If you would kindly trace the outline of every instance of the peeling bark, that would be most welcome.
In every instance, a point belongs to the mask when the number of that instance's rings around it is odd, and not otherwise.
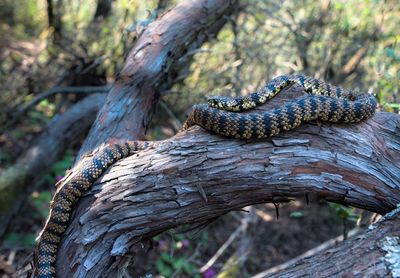
[[[174,227],[184,224],[204,223],[233,210],[237,210],[247,205],[270,202],[287,202],[306,193],[312,193],[325,200],[366,209],[383,214],[393,210],[400,201],[400,116],[392,113],[377,113],[372,119],[358,124],[308,124],[270,139],[247,141],[227,139],[212,135],[198,127],[194,127],[168,140],[150,143],[152,147],[114,164],[100,179],[91,191],[83,197],[76,209],[76,214],[63,239],[57,265],[60,274],[90,277],[97,277],[101,274],[115,275],[126,262],[127,254],[133,251],[142,240]],[[297,92],[293,88],[283,92],[262,110],[278,104]],[[202,188],[206,194],[207,203],[197,189]]]

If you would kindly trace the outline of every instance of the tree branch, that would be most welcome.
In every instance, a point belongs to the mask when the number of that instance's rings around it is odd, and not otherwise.
[[[363,58],[364,58],[367,52],[367,47],[365,46],[360,48],[354,53],[354,54],[342,68],[339,73],[337,77],[335,78],[335,82],[340,83],[356,71]]]
[[[168,90],[172,85],[174,79],[177,75],[177,63],[182,56],[194,47],[198,47],[204,42],[214,37],[226,22],[226,16],[230,14],[235,6],[236,0],[208,0],[194,1],[186,0],[171,9],[155,21],[149,24],[138,40],[126,59],[126,64],[118,76],[108,95],[108,99],[99,113],[90,133],[81,149],[79,157],[101,145],[113,141],[143,139],[151,120],[161,90]]]
[[[27,195],[34,190],[34,186],[26,186],[34,184],[32,179],[39,179],[64,152],[67,146],[77,142],[80,136],[87,131],[94,120],[95,115],[105,101],[105,94],[93,94],[73,106],[62,115],[54,118],[48,125],[45,131],[40,134],[32,143],[28,149],[20,157],[15,164],[1,173],[0,178],[0,224],[0,238],[4,234],[9,222],[17,212],[26,199]]]
[[[98,181],[93,190],[82,199],[77,207],[75,217],[63,237],[57,265],[59,273],[73,274],[77,276],[96,277],[102,273],[115,274],[126,262],[126,254],[137,248],[139,242],[166,230],[184,224],[203,223],[228,212],[252,204],[271,202],[287,202],[306,193],[312,193],[325,200],[361,208],[380,213],[386,213],[394,209],[400,201],[400,154],[400,116],[392,113],[377,113],[372,119],[355,125],[333,124],[309,124],[271,139],[248,141],[227,139],[212,135],[198,127],[194,127],[168,140],[150,143],[151,147],[117,163]],[[280,99],[262,108],[267,109],[284,101],[283,97],[290,97],[295,90],[291,89],[281,93]],[[203,189],[207,197],[207,203],[198,191],[199,187]]]
[[[32,108],[43,100],[55,94],[60,93],[65,93],[84,94],[103,93],[107,92],[110,88],[110,86],[105,85],[103,86],[66,86],[64,87],[56,86],[37,95],[28,103],[19,109],[15,118],[18,119],[25,114],[28,110]]]

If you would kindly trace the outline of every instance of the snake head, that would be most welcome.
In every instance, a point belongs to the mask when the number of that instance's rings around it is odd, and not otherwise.
[[[207,98],[207,103],[210,107],[217,108],[219,107],[218,103],[219,104],[218,98],[220,97],[212,96]]]
[[[207,102],[210,107],[226,110],[231,111],[235,109],[239,104],[234,98],[223,96],[212,96],[207,99]]]

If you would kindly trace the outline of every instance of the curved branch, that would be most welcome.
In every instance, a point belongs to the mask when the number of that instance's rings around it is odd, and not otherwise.
[[[73,273],[77,276],[96,277],[101,273],[114,274],[126,264],[124,255],[133,250],[135,245],[142,240],[178,225],[207,222],[216,217],[248,205],[269,202],[287,202],[307,192],[315,194],[322,199],[382,213],[392,211],[400,201],[400,116],[390,113],[377,113],[371,120],[355,125],[333,124],[309,124],[271,139],[250,141],[228,140],[208,133],[196,126],[168,140],[152,143],[150,148],[117,163],[100,179],[91,192],[80,201],[74,219],[64,235],[57,266],[60,273]],[[200,187],[206,194],[207,202],[198,191]]]

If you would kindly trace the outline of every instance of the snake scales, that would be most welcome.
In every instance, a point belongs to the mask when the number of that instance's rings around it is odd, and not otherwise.
[[[303,122],[319,119],[323,121],[338,122],[358,122],[372,116],[376,107],[376,102],[374,97],[367,94],[358,95],[352,92],[329,84],[313,78],[300,75],[284,75],[273,79],[262,88],[246,97],[233,98],[225,97],[213,97],[208,100],[208,104],[195,105],[183,127],[184,130],[193,125],[199,125],[210,131],[226,137],[249,139],[250,138],[263,138],[276,135],[283,130],[294,129]],[[67,227],[72,214],[73,205],[92,185],[103,173],[108,167],[120,159],[131,155],[147,146],[146,142],[128,142],[109,146],[97,152],[87,161],[82,165],[77,167],[57,191],[53,198],[48,219],[39,237],[35,258],[35,266],[38,278],[56,277],[56,261],[58,247],[61,241],[61,237]],[[237,113],[228,111],[240,112],[251,109],[266,102],[272,98],[284,88],[295,83],[301,85],[311,94],[305,97],[294,100],[270,111],[262,113]]]

